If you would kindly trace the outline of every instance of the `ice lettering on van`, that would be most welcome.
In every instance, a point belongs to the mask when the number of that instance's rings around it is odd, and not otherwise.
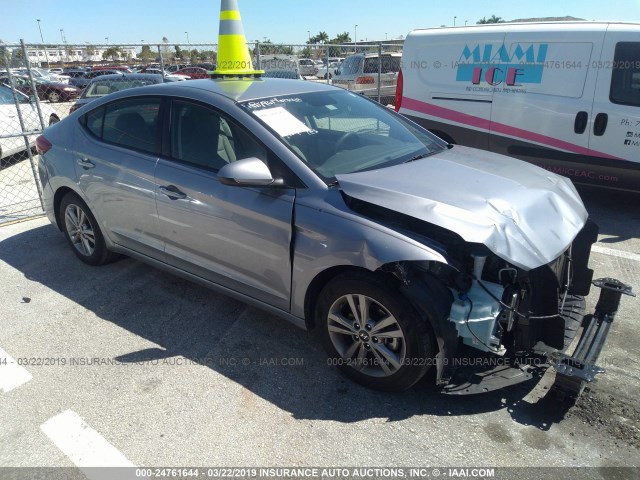
[[[472,48],[465,44],[457,63],[456,81],[467,82],[477,85],[483,81],[492,86],[503,84],[510,86],[518,86],[529,83],[541,83],[548,50],[548,44],[529,44],[524,46],[520,44],[514,44],[511,54],[503,43],[496,48],[490,43],[485,45],[477,45]]]

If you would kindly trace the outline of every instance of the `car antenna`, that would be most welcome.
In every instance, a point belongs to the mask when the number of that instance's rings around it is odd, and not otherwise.
[[[253,65],[246,40],[238,6],[237,0],[222,0],[221,5],[218,46],[217,69],[212,73],[212,78],[258,78],[265,72],[262,70],[254,70]]]

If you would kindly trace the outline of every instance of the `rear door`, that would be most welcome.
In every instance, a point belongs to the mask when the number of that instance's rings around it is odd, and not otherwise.
[[[592,27],[579,27],[563,30],[541,31],[535,26],[524,26],[520,30],[506,33],[503,51],[494,53],[499,63],[492,76],[493,100],[491,120],[490,150],[530,161],[557,173],[577,179],[582,175],[583,168],[576,169],[576,162],[582,163],[589,153],[589,127],[592,117],[592,104],[598,70],[591,68],[591,63],[598,60],[604,35],[604,27],[595,32]]]
[[[603,168],[599,169],[599,181],[611,187],[638,190],[640,183],[640,33],[637,26],[623,25],[616,25],[614,30],[611,26],[605,36],[601,59],[598,65],[598,75],[589,147],[592,155]]]
[[[223,113],[203,104],[175,99],[171,106],[169,145],[165,146],[167,155],[159,160],[156,171],[157,192],[157,206],[161,233],[164,239],[167,262],[173,266],[284,310],[288,312],[291,283],[291,266],[290,251],[295,190],[291,188],[255,188],[223,185],[219,182],[217,172],[222,166],[243,158],[257,157],[269,164],[272,160],[267,149],[248,132]]]
[[[158,236],[158,227],[155,194],[154,172],[160,147],[160,115],[162,100],[155,97],[135,97],[110,103],[90,111],[81,118],[84,132],[76,136],[74,153],[78,183],[95,215],[112,241],[137,252],[156,258],[163,258],[163,242]]]

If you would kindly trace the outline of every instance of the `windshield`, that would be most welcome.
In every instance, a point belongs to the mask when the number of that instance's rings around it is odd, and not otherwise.
[[[427,156],[446,148],[446,144],[427,132],[415,126],[381,106],[354,93],[338,89],[334,91],[318,92],[248,101],[240,104],[247,110],[274,131],[279,138],[327,183],[334,183],[336,175],[386,167]]]

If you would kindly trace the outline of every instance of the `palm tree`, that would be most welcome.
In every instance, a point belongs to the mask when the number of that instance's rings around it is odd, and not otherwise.
[[[352,41],[349,33],[347,32],[343,32],[345,33],[338,34],[334,40],[335,44],[346,44],[351,42]]]
[[[324,31],[320,31],[316,36],[317,43],[321,43],[323,44],[329,41],[329,35]]]
[[[504,21],[501,17],[497,17],[495,14],[488,18],[484,17],[476,22],[478,24],[488,24],[505,23],[505,19]]]

